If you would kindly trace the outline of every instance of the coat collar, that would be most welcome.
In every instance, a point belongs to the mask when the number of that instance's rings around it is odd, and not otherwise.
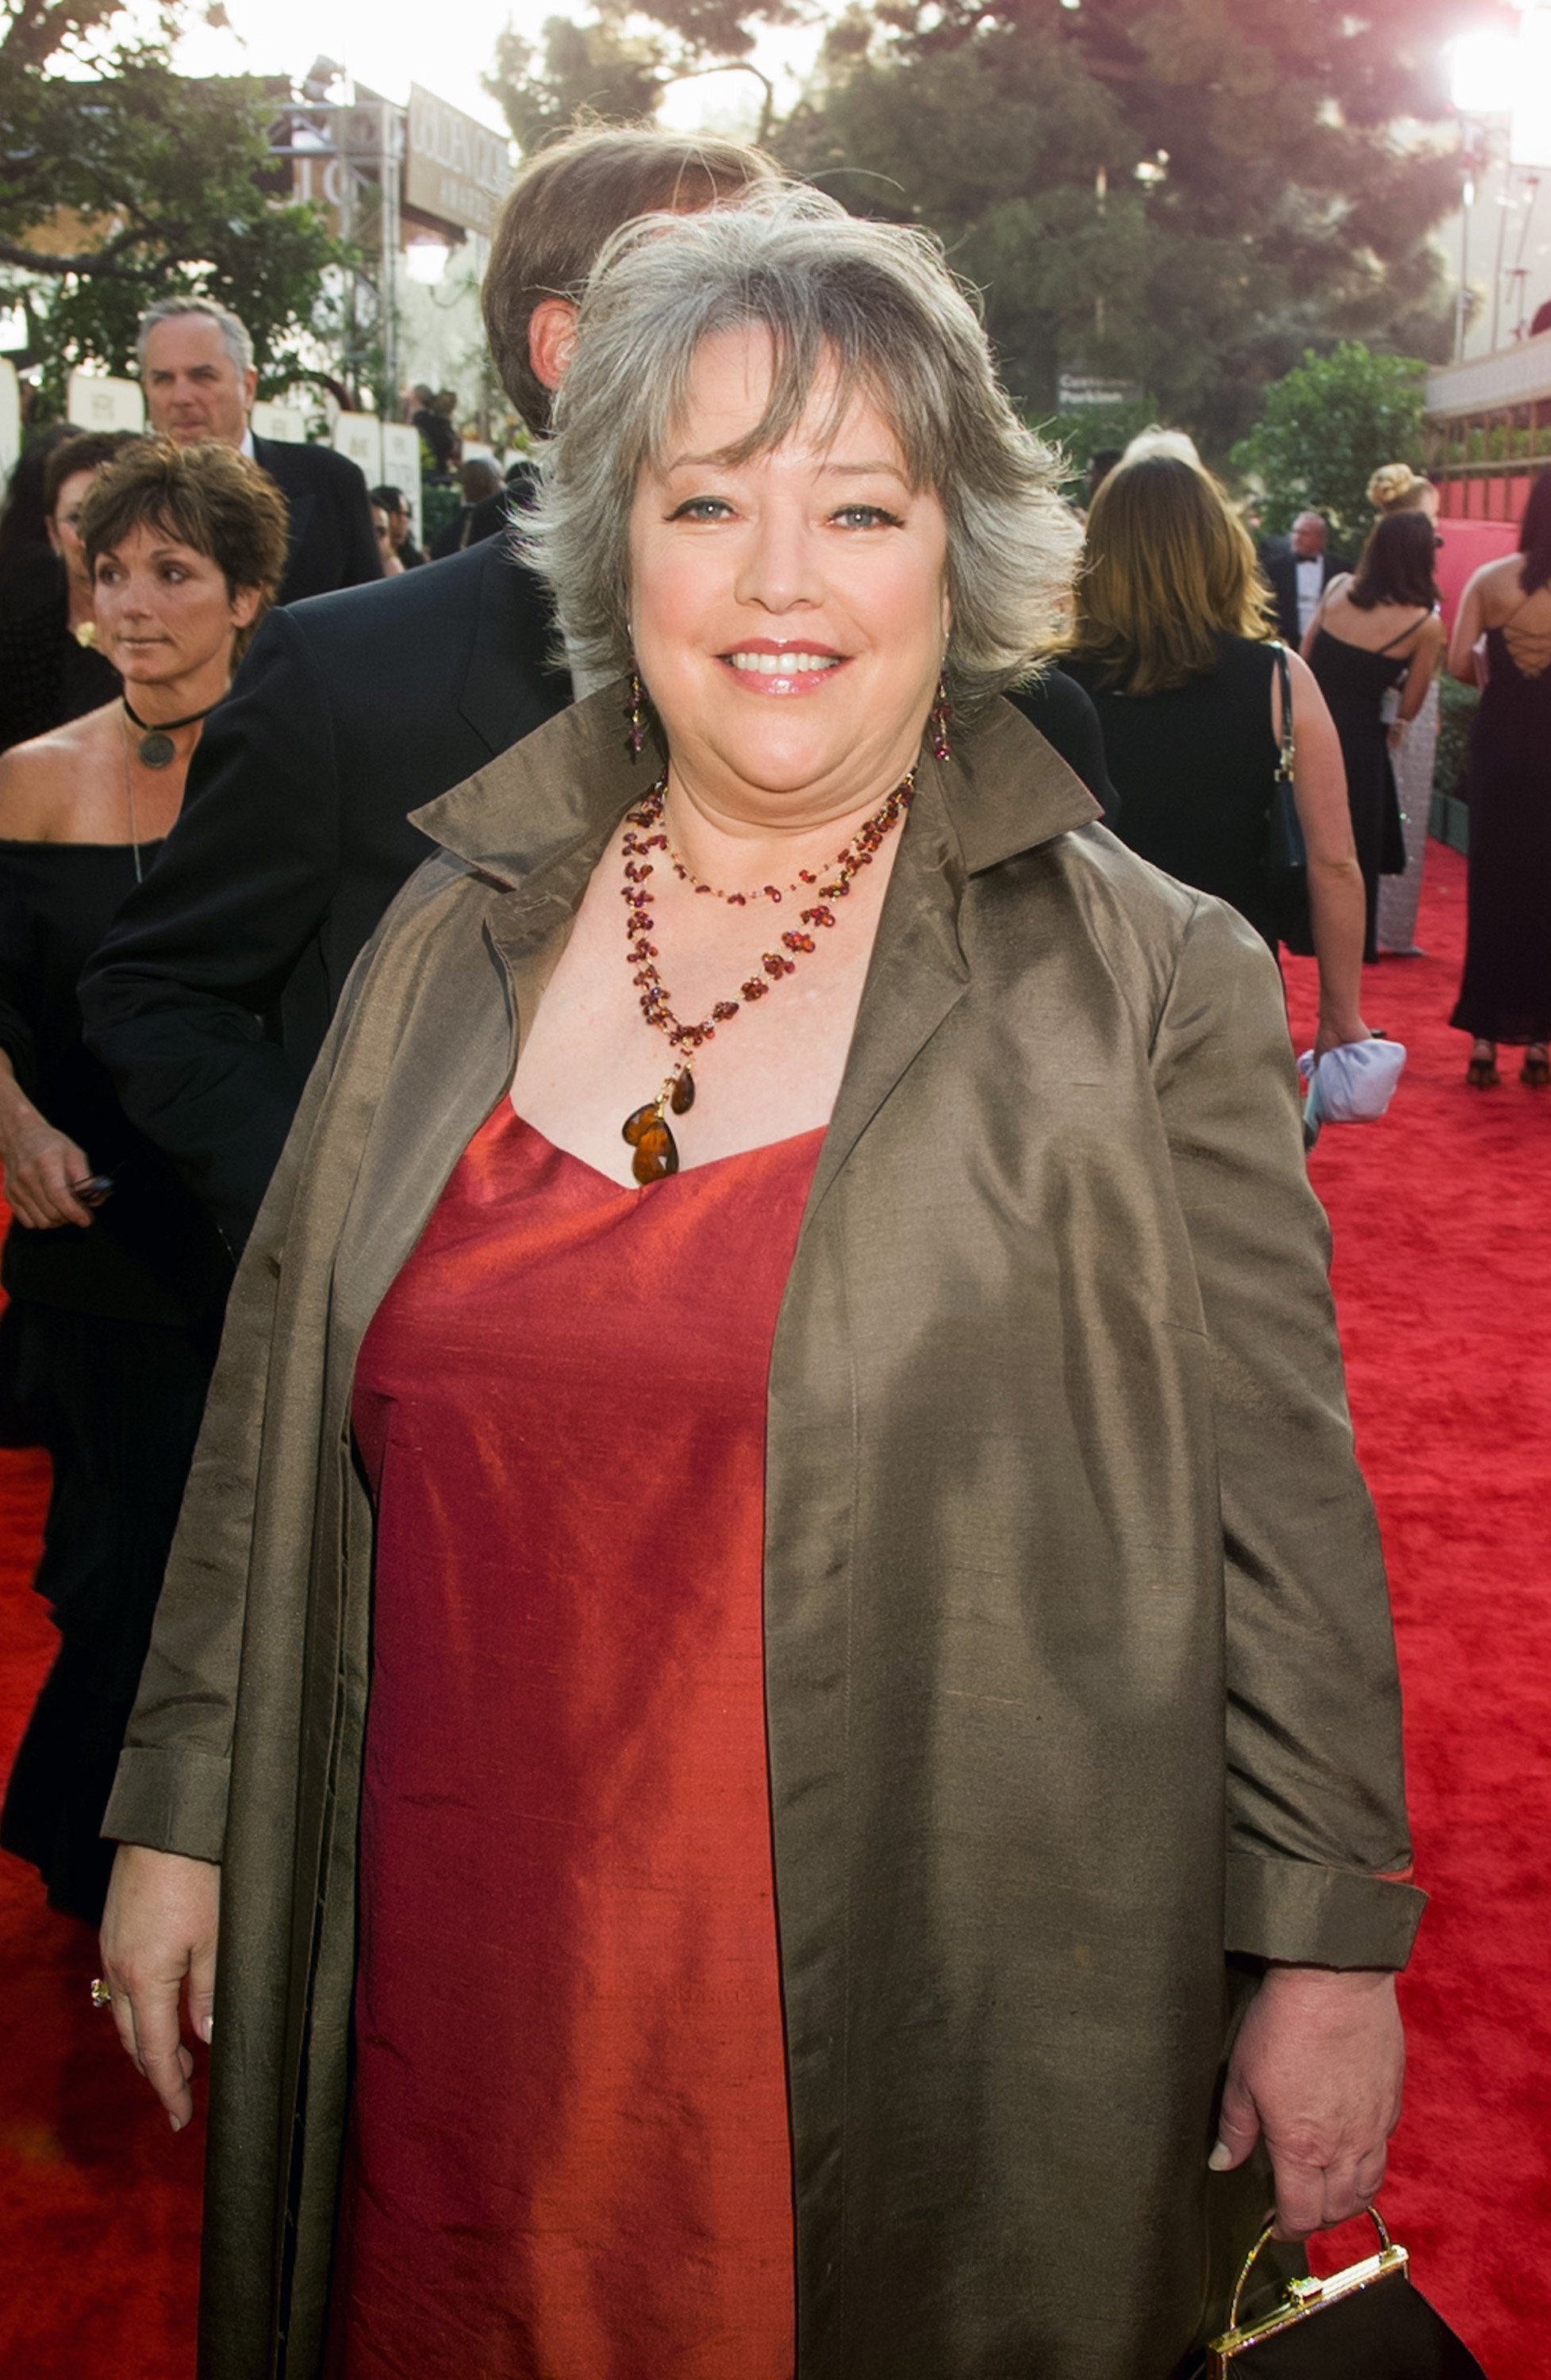
[[[651,746],[634,762],[625,752],[620,691],[612,686],[553,717],[467,781],[413,814],[411,822],[457,858],[515,891],[521,907],[575,907],[592,866],[626,808],[644,795],[661,765]],[[1098,806],[1049,745],[1011,704],[997,700],[968,725],[954,726],[954,754],[944,763],[923,759],[909,838],[936,842],[940,860],[969,877],[1101,816]]]
[[[925,758],[879,922],[852,1046],[809,1196],[810,1217],[874,1115],[965,991],[970,974],[959,936],[959,909],[967,879],[1101,816],[1097,804],[1047,742],[1012,705],[999,701],[954,735],[954,752],[944,764]],[[625,753],[617,686],[558,715],[462,785],[414,814],[414,824],[483,876],[509,889],[490,930],[518,984],[539,968],[579,905],[587,883],[624,811],[648,789],[661,762],[649,748],[633,762]]]

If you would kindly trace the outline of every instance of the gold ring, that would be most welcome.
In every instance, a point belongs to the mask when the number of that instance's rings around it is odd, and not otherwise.
[[[100,2010],[107,2008],[112,2004],[113,1996],[110,1986],[101,1978],[93,1978],[91,1985],[91,1998],[93,2009]]]

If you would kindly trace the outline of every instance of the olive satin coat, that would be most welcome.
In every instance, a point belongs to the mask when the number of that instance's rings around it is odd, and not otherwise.
[[[1354,1457],[1276,966],[1236,914],[1158,874],[1108,835],[1086,792],[1010,705],[996,703],[919,777],[777,1330],[769,1384],[765,1583],[769,1763],[794,2161],[800,2380],[1166,2380],[1219,2301],[1226,2237],[1254,2226],[1263,2182],[1206,2174],[1236,1958],[1400,1966],[1423,1898],[1392,1876],[1409,1865],[1391,1633],[1375,1524]],[[616,689],[559,716],[417,818],[442,848],[403,892],[357,968],[247,1253],[107,1832],[224,1864],[200,2371],[206,2380],[313,2380],[320,2368],[348,2064],[358,1784],[370,1677],[371,1517],[349,1438],[352,1376],[362,1335],[467,1142],[510,1083],[519,1038],[600,850],[653,768],[625,761]],[[650,1394],[649,1349],[621,1350]]]

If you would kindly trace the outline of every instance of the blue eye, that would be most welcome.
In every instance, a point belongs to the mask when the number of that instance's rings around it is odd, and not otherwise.
[[[731,508],[724,500],[707,496],[691,499],[677,507],[669,517],[673,520],[707,521],[725,516],[730,513]]]
[[[901,526],[899,516],[878,505],[854,504],[841,508],[832,517],[842,526],[866,528]]]

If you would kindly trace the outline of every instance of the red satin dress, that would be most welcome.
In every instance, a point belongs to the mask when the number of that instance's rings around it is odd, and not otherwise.
[[[503,1102],[472,1141],[365,1339],[353,1417],[377,1512],[371,1688],[364,1768],[355,2077],[332,2309],[329,2369],[345,2380],[788,2380],[795,2366],[792,2187],[765,1733],[761,1598],[766,1392],[774,1325],[821,1138],[816,1132],[627,1190],[551,1144]]]

